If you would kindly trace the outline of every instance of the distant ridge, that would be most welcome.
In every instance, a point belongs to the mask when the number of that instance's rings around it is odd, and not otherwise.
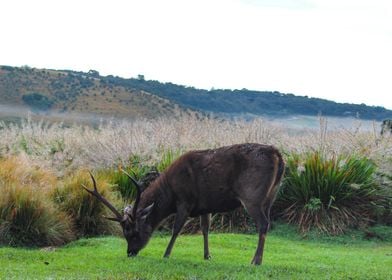
[[[339,103],[319,98],[311,98],[282,93],[274,91],[232,90],[219,89],[211,90],[205,90],[168,83],[162,83],[158,81],[147,80],[141,75],[137,78],[131,78],[127,79],[110,75],[102,77],[96,70],[91,70],[87,73],[69,70],[54,70],[20,67],[0,66],[0,104],[12,104],[29,106],[37,110],[55,110],[65,112],[79,111],[125,117],[154,117],[187,114],[198,112],[229,116],[264,116],[281,117],[293,115],[305,115],[314,116],[320,114],[324,116],[347,117],[354,117],[362,119],[379,120],[392,118],[392,111],[380,106],[372,106],[343,103]]]

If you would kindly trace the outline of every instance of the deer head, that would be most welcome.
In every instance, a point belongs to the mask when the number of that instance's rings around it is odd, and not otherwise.
[[[95,177],[89,171],[93,184],[93,190],[88,189],[85,185],[82,185],[85,190],[94,196],[113,212],[116,217],[105,217],[108,219],[117,222],[122,226],[123,234],[128,243],[127,254],[129,257],[136,256],[141,249],[147,244],[149,239],[151,236],[153,229],[146,221],[147,218],[151,213],[155,204],[152,204],[142,209],[138,209],[138,204],[139,204],[142,191],[139,183],[126,172],[123,170],[121,171],[129,177],[136,187],[137,191],[135,202],[133,205],[129,205],[125,207],[123,215],[121,215],[113,205],[104,197],[98,192]]]

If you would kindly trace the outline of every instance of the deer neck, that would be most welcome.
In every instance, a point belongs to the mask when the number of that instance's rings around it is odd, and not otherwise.
[[[152,212],[147,219],[147,221],[151,226],[154,229],[159,226],[159,224],[169,216],[175,212],[175,208],[172,191],[163,173],[159,178],[150,185],[142,194],[140,204],[138,208],[145,208],[154,203],[154,207]]]

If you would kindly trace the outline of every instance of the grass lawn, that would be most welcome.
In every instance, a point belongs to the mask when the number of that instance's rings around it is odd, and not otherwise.
[[[267,278],[282,279],[392,279],[392,244],[390,236],[391,228],[381,229],[386,237],[384,241],[375,240],[367,241],[362,239],[362,233],[355,232],[338,238],[310,235],[305,239],[299,236],[290,228],[281,224],[267,236],[263,265],[259,267],[249,265],[257,243],[257,235],[233,234],[210,234],[211,261],[203,261],[202,235],[180,236],[177,240],[170,259],[163,259],[162,256],[171,236],[165,235],[155,235],[145,249],[135,258],[126,258],[126,242],[122,238],[112,237],[82,239],[63,247],[52,250],[0,247],[0,279],[157,279],[263,279]]]

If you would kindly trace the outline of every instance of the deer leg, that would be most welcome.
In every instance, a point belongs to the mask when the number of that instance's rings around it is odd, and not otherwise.
[[[172,236],[164,255],[165,258],[168,258],[170,255],[174,244],[177,237],[185,223],[189,215],[187,211],[177,209],[177,212],[173,228]]]
[[[255,254],[251,263],[255,265],[260,265],[262,262],[264,247],[266,236],[269,226],[269,208],[266,215],[265,212],[260,209],[260,206],[254,206],[252,207],[247,208],[249,215],[255,220],[257,231],[259,235],[259,238],[257,248]]]
[[[201,216],[200,222],[203,235],[204,243],[204,259],[207,260],[211,258],[210,254],[209,254],[208,235],[210,223],[210,215],[208,214],[206,214]]]

